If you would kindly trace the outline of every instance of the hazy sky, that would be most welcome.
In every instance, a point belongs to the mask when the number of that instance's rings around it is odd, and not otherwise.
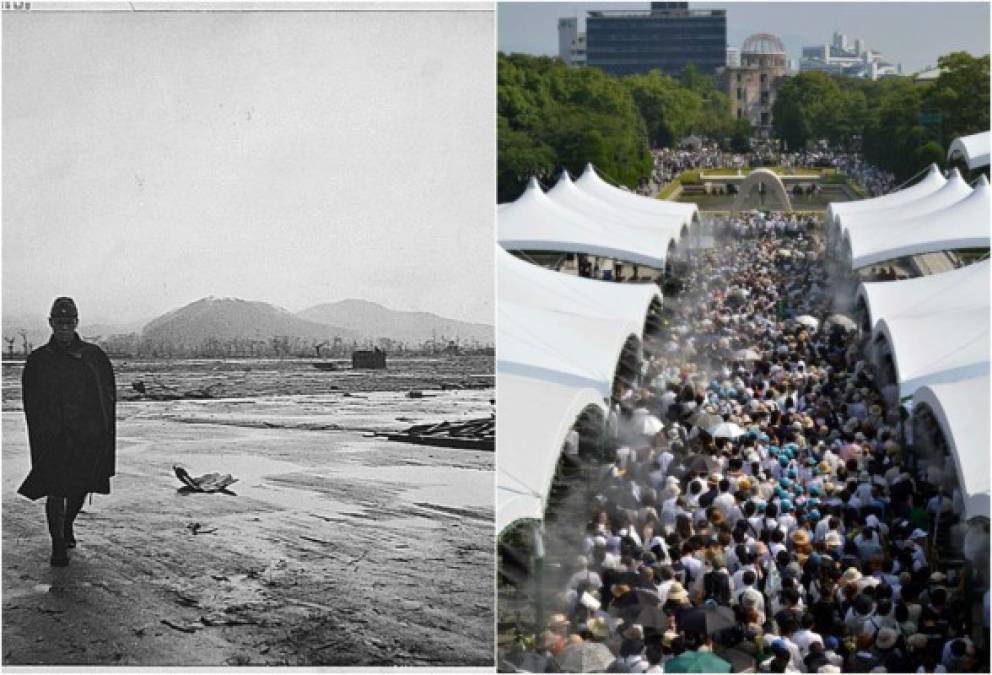
[[[911,2],[871,3],[849,2],[827,3],[802,2],[768,3],[743,2],[701,3],[690,2],[690,8],[727,10],[728,43],[737,49],[749,35],[758,32],[776,33],[783,41],[790,58],[798,59],[803,46],[830,43],[834,31],[846,34],[852,39],[861,37],[869,48],[881,51],[885,60],[902,64],[904,73],[916,72],[929,65],[935,65],[937,57],[952,51],[964,50],[976,55],[989,54],[989,2]],[[559,17],[584,16],[588,9],[648,9],[649,3],[566,3],[500,3],[498,11],[498,44],[501,51],[557,55],[557,21]]]
[[[266,301],[294,310],[347,298],[367,298],[395,309],[430,311],[457,319],[493,323],[495,161],[493,12],[481,4],[467,11],[233,12],[5,12],[3,19],[3,314],[45,315],[55,295],[74,295],[85,320],[122,322],[151,317],[208,295]]]

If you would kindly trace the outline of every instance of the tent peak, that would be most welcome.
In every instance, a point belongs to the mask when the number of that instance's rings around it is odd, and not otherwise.
[[[532,176],[528,181],[526,189],[527,191],[534,190],[541,190],[541,187],[536,178],[536,177]]]

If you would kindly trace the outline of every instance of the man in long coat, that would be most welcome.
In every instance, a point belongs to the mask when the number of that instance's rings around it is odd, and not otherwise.
[[[53,303],[49,320],[53,333],[49,342],[31,353],[26,362],[22,377],[22,395],[28,430],[32,469],[17,492],[31,499],[46,497],[46,514],[52,542],[52,566],[68,565],[67,549],[75,547],[73,524],[88,493],[110,494],[110,476],[115,475],[115,379],[109,359],[99,347],[81,340],[75,330],[78,324],[78,312],[72,298],[60,297]]]

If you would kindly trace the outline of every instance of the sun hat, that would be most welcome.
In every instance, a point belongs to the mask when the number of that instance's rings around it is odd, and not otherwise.
[[[602,639],[609,636],[609,627],[605,618],[601,616],[597,616],[586,622],[586,628],[592,635],[598,639]]]
[[[855,583],[862,579],[862,575],[860,571],[853,567],[850,567],[846,569],[841,578],[842,583],[846,584]],[[836,534],[836,530],[831,532]],[[828,537],[829,539],[829,532]]]
[[[891,628],[887,627],[882,627],[877,633],[875,643],[878,648],[885,650],[890,649],[896,644],[898,637],[897,632]]]
[[[667,599],[682,602],[689,599],[688,594],[680,582],[674,582],[670,585]]]

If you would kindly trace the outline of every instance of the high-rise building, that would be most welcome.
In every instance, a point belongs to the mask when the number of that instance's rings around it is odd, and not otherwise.
[[[558,23],[559,39],[559,56],[567,65],[578,66],[586,66],[586,34],[578,31],[578,18],[560,18]]]
[[[657,68],[666,74],[677,76],[690,64],[703,74],[712,74],[727,63],[726,40],[726,10],[690,10],[687,2],[653,2],[649,11],[590,11],[586,19],[586,63],[614,75],[623,75],[648,72]]]
[[[786,74],[786,59],[784,46],[777,36],[765,33],[751,35],[743,44],[740,53],[741,64],[736,68],[728,67],[721,70],[718,76],[718,81],[730,100],[732,114],[738,119],[749,119],[755,136],[770,137],[772,124],[772,109],[780,86]]]
[[[740,59],[740,51],[736,48],[728,46],[726,50],[727,57],[726,60],[726,66],[731,68],[740,67],[741,60]]]
[[[852,44],[845,35],[834,32],[831,44],[803,47],[800,71],[821,71],[836,75],[842,75],[872,79],[901,73],[901,65],[889,63],[883,60],[880,52],[870,49],[861,38],[855,39]]]

